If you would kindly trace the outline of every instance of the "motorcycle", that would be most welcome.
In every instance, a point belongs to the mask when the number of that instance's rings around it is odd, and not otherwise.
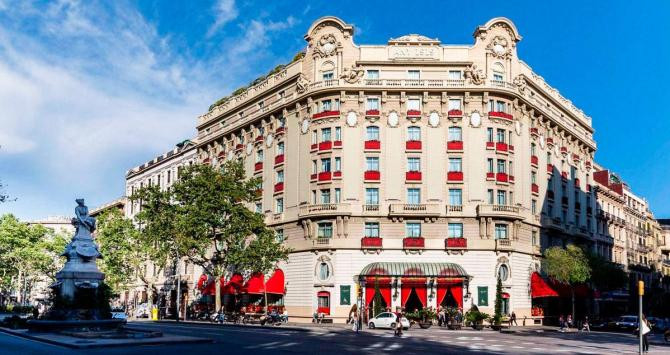
[[[270,324],[275,326],[279,326],[282,324],[282,320],[280,315],[276,313],[268,313],[267,315],[262,317],[261,320],[261,325]]]
[[[216,323],[223,324],[225,320],[225,314],[222,312],[218,312],[211,315],[210,320],[211,322]]]

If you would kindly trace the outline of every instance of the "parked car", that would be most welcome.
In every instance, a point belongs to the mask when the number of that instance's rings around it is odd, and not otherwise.
[[[397,317],[394,313],[388,312],[382,312],[375,317],[369,320],[368,325],[369,329],[380,328],[391,328],[391,329],[396,327],[396,321]],[[408,329],[410,325],[409,319],[402,317],[401,322],[403,329]]]
[[[136,318],[149,318],[150,311],[147,303],[143,303],[143,304],[138,305],[136,309],[134,314]]]
[[[111,309],[112,317],[112,319],[127,319],[126,313],[124,308],[122,307],[116,307]]]
[[[618,330],[622,330],[626,331],[635,330],[638,326],[638,316],[627,315],[625,316],[621,316],[615,323],[616,329]]]

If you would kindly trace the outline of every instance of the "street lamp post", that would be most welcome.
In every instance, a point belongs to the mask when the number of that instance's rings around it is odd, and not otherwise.
[[[638,283],[639,305],[638,326],[639,348],[639,354],[641,355],[643,352],[643,318],[642,320],[643,314],[643,304],[642,306],[644,291],[644,281],[639,280]]]

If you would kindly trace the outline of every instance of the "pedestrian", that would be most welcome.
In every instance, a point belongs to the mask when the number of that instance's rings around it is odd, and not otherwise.
[[[586,316],[582,325],[581,331],[590,333],[590,329],[589,318],[590,317]]]
[[[358,308],[357,304],[354,304],[351,308],[348,316],[347,323],[347,324],[353,321],[354,315],[357,312]]]
[[[352,321],[353,325],[352,330],[356,332],[357,334],[359,331],[359,315],[357,311],[354,311],[352,315]]]
[[[443,310],[440,306],[438,309],[438,325],[439,327],[443,326],[444,323],[445,325],[444,314]]]
[[[651,328],[648,321],[644,315],[642,315],[640,325],[638,329],[642,334],[643,345],[642,350],[645,353],[649,351],[649,347],[648,334],[651,330]]]
[[[565,324],[565,323],[563,315],[560,315],[559,318],[559,332],[564,332]]]
[[[396,314],[396,323],[394,336],[402,336],[402,328],[403,330],[402,321],[403,316],[402,312],[400,312]]]
[[[570,313],[567,317],[567,330],[569,331],[571,327],[572,329],[573,323],[573,319],[571,314]]]
[[[510,317],[510,326],[511,328],[513,322],[515,326],[519,326],[518,325],[516,318],[516,315],[514,311],[513,311]]]

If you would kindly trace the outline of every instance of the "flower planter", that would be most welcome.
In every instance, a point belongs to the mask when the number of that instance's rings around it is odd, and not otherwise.
[[[461,324],[448,324],[447,328],[450,330],[461,330],[462,327]]]
[[[472,325],[472,328],[476,330],[479,330],[480,331],[484,329],[484,325],[482,324],[474,324],[476,325]]]
[[[419,321],[418,323],[420,328],[423,329],[427,329],[431,327],[432,326],[432,322],[430,321]]]

